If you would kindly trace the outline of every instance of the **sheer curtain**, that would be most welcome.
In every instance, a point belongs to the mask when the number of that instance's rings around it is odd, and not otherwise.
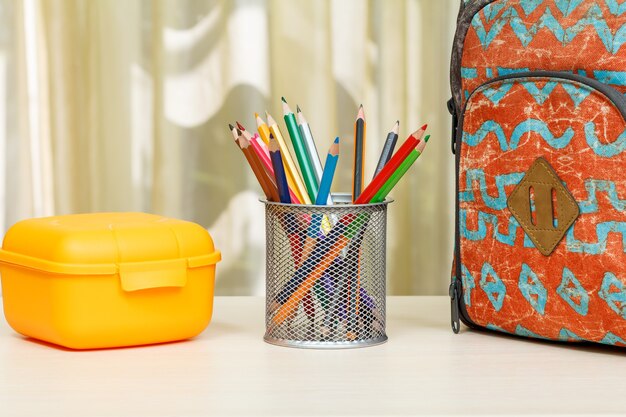
[[[453,160],[449,152],[449,120],[444,106],[448,93],[448,65],[458,1],[452,0],[347,0],[327,1],[251,0],[223,1],[151,0],[115,1],[69,0],[0,0],[0,230],[5,231],[12,223],[27,217],[94,211],[146,211],[195,221],[209,229],[224,257],[217,274],[217,294],[263,294],[264,284],[264,209],[258,201],[260,190],[228,132],[227,123],[238,120],[250,129],[255,128],[253,113],[268,110],[280,121],[280,96],[304,109],[322,154],[336,135],[342,138],[341,158],[334,191],[350,191],[353,123],[359,103],[364,105],[368,126],[366,176],[371,177],[385,134],[399,118],[402,138],[428,121],[432,139],[423,157],[393,193],[388,234],[389,294],[440,294],[446,291],[450,268],[453,227]]]

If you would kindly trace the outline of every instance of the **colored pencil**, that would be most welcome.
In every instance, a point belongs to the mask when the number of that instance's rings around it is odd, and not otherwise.
[[[272,319],[274,324],[279,325],[283,323],[297,308],[304,295],[308,292],[315,283],[329,267],[332,262],[338,257],[351,240],[358,232],[362,226],[368,215],[362,213],[355,217],[351,216],[344,216],[324,240],[322,245],[316,245],[315,249],[308,259],[297,269],[292,278],[283,288],[288,290],[281,294],[279,302],[282,304]],[[331,242],[327,242],[331,234],[335,234],[334,238]],[[348,223],[348,218],[354,219]]]
[[[322,226],[323,215],[317,213],[312,216],[311,221],[307,229],[307,233],[306,238],[303,245],[302,253],[301,262],[305,261],[313,250],[317,241],[319,237],[321,224]]]
[[[354,203],[357,204],[366,204],[370,202],[373,197],[401,164],[409,155],[417,145],[424,135],[427,125],[424,125],[418,130],[412,133],[406,140],[381,171],[363,191],[363,192]]]
[[[269,136],[271,132],[268,126],[258,114],[259,113],[255,113],[255,117],[258,131],[261,138],[266,148],[269,141]],[[293,181],[287,166],[285,166],[286,175],[290,191],[291,200],[293,204],[302,204],[301,196],[298,192],[295,183]],[[284,154],[284,151],[281,147],[281,154],[285,165],[287,160]],[[288,149],[285,151],[289,152]],[[290,158],[290,154],[288,157]],[[271,162],[269,165],[271,166]]]
[[[271,178],[275,178],[274,170],[271,161],[271,159],[267,160],[266,158],[260,158],[263,165],[263,166],[269,174]],[[289,188],[290,198],[292,204],[301,204],[300,200],[299,200],[294,192],[291,188]]]
[[[402,177],[410,168],[423,152],[424,149],[431,135],[427,135],[422,142],[421,140],[418,144],[406,159],[401,164],[398,168],[385,183],[371,200],[372,203],[382,202],[389,193],[395,186]]]
[[[383,168],[388,162],[392,156],[395,146],[397,142],[399,129],[399,121],[397,121],[392,129],[388,134],[375,171],[373,178],[375,178],[380,172]]]
[[[327,204],[328,198],[329,197],[332,183],[339,157],[339,137],[337,137],[332,144],[328,152],[317,196],[315,202],[316,205],[322,205]]]
[[[347,267],[346,273],[349,275],[345,276],[347,288],[347,339],[354,340],[357,336],[356,331],[357,317],[357,303],[359,287],[359,278],[361,246],[363,240],[365,228],[367,227],[367,220],[365,225],[360,229],[355,237],[350,243],[344,263]]]
[[[265,152],[260,144],[262,141],[257,141],[258,135],[256,134],[253,136],[249,133],[241,123],[237,121],[236,123],[237,127],[241,132],[245,139],[249,142],[256,157],[265,171],[267,176],[273,184],[273,188],[277,189],[277,185],[275,181],[273,170],[271,167],[271,160],[269,160],[269,152]]]
[[[279,201],[278,191],[274,182],[267,174],[257,156],[251,147],[250,143],[238,128],[234,133],[238,136],[234,139],[239,146],[265,194],[268,201]]]
[[[272,134],[270,134],[269,149],[271,161],[280,198],[280,202],[290,204],[291,202],[287,180],[284,169],[280,148],[278,143]]]
[[[259,136],[255,134],[252,138],[251,143],[255,151],[258,155],[265,169],[269,173],[270,177],[275,178],[274,170],[267,146],[265,144]],[[289,191],[291,203],[296,204],[302,204],[291,187],[289,187]]]
[[[323,240],[317,240],[313,250],[308,257],[302,257],[300,265],[292,277],[283,287],[274,300],[282,305],[288,300],[309,274],[326,256],[331,247],[342,234],[345,230],[346,226],[346,221],[337,223]]]
[[[231,124],[228,124],[229,128],[237,146],[239,146],[237,128],[235,127]]]
[[[323,205],[327,203],[330,190],[334,175],[338,160],[339,148],[339,138],[337,137],[331,146],[328,153],[325,166],[322,177],[322,182],[315,201],[315,205]],[[323,221],[325,218],[327,224],[325,228],[326,230],[330,230],[331,225],[327,218],[324,217],[320,214],[314,214],[307,232],[307,236],[301,258],[306,259],[311,252],[318,236],[317,235],[321,226],[323,226]]]
[[[315,308],[312,291],[308,291],[310,292],[306,293],[302,301],[303,305],[303,308],[305,313],[311,322],[312,325],[315,318]]]
[[[266,112],[268,125],[270,131],[279,143],[283,159],[288,180],[291,178],[290,184],[293,184],[293,188],[300,201],[304,204],[311,204],[312,200],[310,199],[306,188],[303,183],[297,168],[290,154],[289,149],[279,128],[276,122],[269,113]]]
[[[289,106],[284,97],[282,97],[283,116],[294,150],[297,159],[307,192],[311,200],[314,201],[318,193],[318,189],[319,185],[315,175],[313,167],[309,160],[303,138],[297,125],[296,118]]]
[[[268,147],[257,132],[253,136],[254,141],[257,143],[258,147],[263,153],[265,155],[269,158],[269,152]]]
[[[366,137],[366,125],[363,107],[361,104],[355,123],[354,156],[353,179],[353,187],[352,200],[355,201],[361,194],[363,190],[364,174],[365,145]]]
[[[323,324],[320,330],[321,335],[325,337],[330,335],[331,330],[338,321],[339,317],[339,301],[341,297],[341,290],[343,286],[345,274],[344,259],[340,256],[332,263],[327,272],[330,277],[334,279],[334,290],[331,296],[330,304],[328,307],[328,311],[324,318]]]
[[[271,165],[271,159],[269,153],[269,151],[266,153],[262,146],[263,141],[259,137],[256,133],[250,140],[251,145],[257,156],[262,163],[264,167],[268,173],[273,176],[273,172],[268,169]]]
[[[298,125],[305,144],[308,159],[313,168],[317,183],[320,185],[323,174],[323,168],[309,124],[299,106],[297,106],[297,113]],[[333,205],[332,195],[329,193],[326,205]]]
[[[269,140],[270,130],[268,126],[262,119],[257,112],[256,114],[255,112],[255,118],[257,125],[257,129],[261,138],[266,145],[266,147],[269,143]]]

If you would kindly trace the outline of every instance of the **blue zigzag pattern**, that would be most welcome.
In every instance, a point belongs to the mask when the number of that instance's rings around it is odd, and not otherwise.
[[[564,83],[556,81],[548,82],[540,89],[535,82],[527,81],[512,80],[504,83],[499,87],[485,87],[481,89],[481,93],[494,104],[498,104],[506,95],[511,89],[514,84],[520,84],[526,89],[534,100],[540,105],[544,104],[559,83],[574,102],[576,108],[591,94],[592,90],[584,86],[578,87],[570,83]]]
[[[555,0],[557,6],[562,13],[567,16],[581,4],[583,0]],[[626,3],[618,4],[617,0],[605,0],[610,12],[616,16],[620,16],[626,12]],[[504,1],[499,3],[494,3],[488,7],[485,7],[485,15],[489,21],[494,19],[499,12],[506,4]],[[528,15],[534,11],[545,0],[527,0],[527,1],[520,3],[526,15]],[[463,0],[464,4],[473,0]]]
[[[562,149],[568,146],[574,136],[574,130],[569,126],[561,136],[557,136],[552,133],[545,122],[537,119],[527,119],[516,126],[510,138],[507,138],[501,126],[498,122],[491,120],[487,120],[477,129],[475,133],[463,132],[462,142],[473,147],[478,145],[490,134],[495,135],[502,151],[515,150],[519,146],[520,140],[524,135],[533,132],[539,134],[544,141],[550,146],[555,149]],[[609,158],[620,154],[626,150],[626,130],[622,132],[614,142],[605,144],[600,141],[596,134],[596,127],[594,122],[588,122],[584,128],[586,142],[593,152],[599,156]]]
[[[505,191],[505,187],[518,184],[523,178],[525,174],[523,172],[517,173],[512,173],[495,176],[495,184],[499,194],[495,198],[487,194],[487,186],[484,169],[468,169],[466,172],[466,190],[460,192],[459,197],[461,202],[471,202],[475,201],[474,194],[474,190],[471,184],[476,180],[479,184],[479,189],[482,195],[483,202],[490,208],[497,210],[504,209],[507,205],[507,196]]]
[[[504,27],[508,23],[523,46],[527,47],[541,29],[548,29],[558,41],[565,45],[569,44],[577,35],[589,27],[593,27],[608,52],[616,54],[626,41],[626,25],[621,26],[613,36],[598,4],[594,4],[588,11],[584,17],[568,28],[564,28],[554,16],[550,8],[546,8],[544,13],[537,22],[528,27],[515,8],[511,7],[503,11],[499,18],[495,20],[488,32],[481,19],[480,14],[476,15],[471,22],[484,49],[487,49],[498,36]],[[485,8],[485,16],[494,16],[488,4]],[[617,9],[609,7],[610,11]],[[569,4],[566,11],[570,10]]]
[[[626,131],[622,132],[614,142],[606,144],[600,142],[596,134],[596,127],[594,122],[588,122],[584,128],[586,140],[588,144],[595,153],[600,156],[609,158],[621,154],[626,148]]]
[[[585,182],[585,187],[588,196],[586,200],[578,203],[581,214],[595,213],[599,210],[597,194],[600,192],[604,192],[612,206],[618,211],[622,212],[626,211],[626,200],[620,199],[617,190],[616,185],[613,181],[592,179],[587,179]]]
[[[618,4],[617,0],[605,0],[605,2],[611,13],[616,16],[620,16],[626,12],[626,3]]]
[[[462,202],[476,202],[476,192],[479,191],[483,202],[488,208],[495,210],[503,210],[506,206],[507,196],[505,187],[517,185],[524,177],[525,173],[511,173],[498,175],[494,176],[495,185],[498,192],[497,196],[492,196],[487,193],[488,187],[485,174],[483,169],[467,169],[465,175],[465,190],[459,191],[459,200]],[[622,212],[626,212],[626,199],[620,199],[615,182],[607,180],[593,179],[585,179],[585,188],[587,192],[587,199],[578,203],[581,214],[586,214],[595,213],[599,210],[598,197],[598,193],[605,193],[608,200],[615,210]],[[473,187],[473,182],[478,182],[478,187]]]
[[[600,82],[619,88],[626,87],[626,71],[593,70],[593,78]],[[560,82],[561,85],[577,107],[591,94],[592,90],[586,86],[576,87],[575,84]],[[524,68],[488,67],[484,69],[486,78],[489,79],[500,76],[531,71],[531,68]],[[495,104],[497,104],[511,88],[511,83],[504,83],[501,87],[497,88],[489,87],[484,87],[482,91],[487,98]],[[473,68],[463,67],[461,70],[461,75],[463,79],[475,79],[479,77],[479,72],[478,68]],[[536,86],[530,87],[534,84],[529,82],[524,86],[531,95],[539,89]],[[568,71],[564,70],[560,72],[578,74],[583,76],[587,76],[586,70]],[[541,104],[542,96],[537,97],[533,96],[537,103]],[[469,91],[465,90],[465,98],[469,98]]]
[[[478,230],[469,230],[467,227],[467,210],[459,210],[460,233],[463,238],[472,241],[483,241],[487,236],[487,224],[492,224],[492,237],[499,242],[509,246],[514,246],[518,229],[520,226],[515,217],[510,216],[508,220],[508,224],[507,228],[508,234],[499,233],[498,219],[496,215],[479,211],[477,212],[478,220],[477,222],[478,226]]]
[[[575,224],[568,231],[566,237],[566,248],[569,252],[578,253],[584,253],[592,255],[600,255],[605,253],[609,233],[618,233],[622,235],[623,252],[626,252],[626,222],[621,222],[610,221],[597,224],[596,227],[597,242],[593,243],[589,242],[583,242],[575,238]]]
[[[626,71],[594,70],[593,71],[592,79],[593,78],[600,82],[614,86],[621,87],[626,86]],[[528,72],[533,69],[526,67],[526,68],[490,67],[483,68],[487,79],[488,79],[500,76],[504,76],[512,74]],[[463,67],[461,69],[461,75],[463,79],[475,79],[479,77],[479,68]],[[578,74],[584,76],[588,76],[585,70],[572,71],[566,70],[562,70],[563,73]]]
[[[498,217],[493,214],[480,211],[476,211],[478,218],[477,222],[478,226],[477,230],[469,230],[467,226],[467,211],[462,208],[459,212],[460,233],[462,238],[471,241],[481,241],[487,238],[487,224],[491,224],[492,232],[491,237],[500,243],[510,246],[514,246],[518,230],[521,229],[518,222],[512,215],[508,217],[507,234],[499,232],[499,226]],[[600,255],[605,253],[609,233],[618,233],[622,235],[623,252],[626,253],[626,222],[617,222],[612,221],[608,222],[599,223],[596,227],[597,242],[583,242],[575,238],[575,225],[571,226],[566,235],[566,250],[573,253],[585,253],[591,255]],[[534,248],[534,245],[526,233],[524,233],[524,248]]]
[[[549,129],[546,123],[537,119],[527,119],[516,126],[511,136],[510,140],[508,140],[500,124],[492,120],[485,121],[477,131],[473,134],[463,131],[463,143],[473,147],[479,145],[491,132],[495,135],[502,151],[513,150],[517,149],[522,136],[531,132],[537,133],[552,147],[556,149],[562,149],[570,143],[574,135],[574,130],[570,127],[566,129],[562,136],[555,136]]]

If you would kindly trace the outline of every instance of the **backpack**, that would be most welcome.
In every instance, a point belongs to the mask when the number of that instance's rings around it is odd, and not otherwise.
[[[460,7],[451,61],[451,98],[447,105],[453,117],[452,149],[456,162],[455,251],[450,289],[453,331],[459,332],[460,320],[471,327],[557,341],[585,341],[626,346],[626,120],[626,3],[613,0],[467,0]]]

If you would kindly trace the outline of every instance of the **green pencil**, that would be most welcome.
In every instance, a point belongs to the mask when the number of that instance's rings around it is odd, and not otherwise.
[[[284,118],[293,146],[307,191],[311,201],[315,201],[318,193],[319,185],[315,174],[314,167],[311,165],[303,139],[300,133],[295,116],[289,107],[284,97],[282,97],[282,101]]]
[[[421,140],[409,155],[401,164],[398,168],[384,184],[374,196],[371,201],[371,203],[378,203],[384,201],[386,197],[412,165],[419,157],[423,151],[431,135],[427,135],[422,142]]]

